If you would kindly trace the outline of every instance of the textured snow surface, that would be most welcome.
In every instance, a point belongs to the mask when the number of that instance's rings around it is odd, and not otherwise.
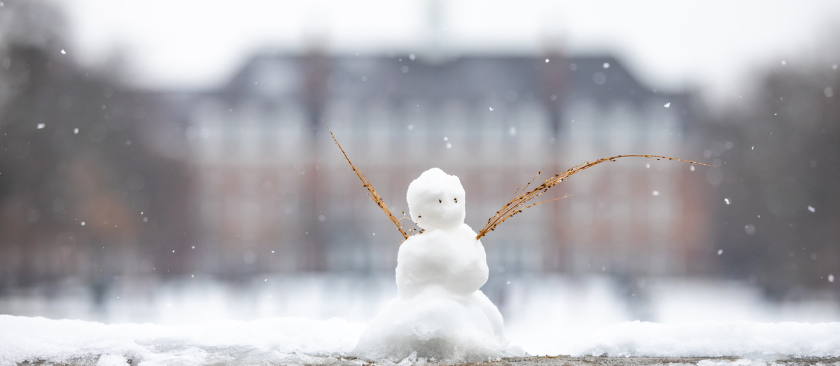
[[[268,362],[303,362],[308,355],[325,356],[345,354],[351,351],[365,325],[345,321],[341,319],[321,320],[311,320],[300,318],[275,318],[249,322],[223,321],[197,325],[168,326],[149,324],[106,324],[73,320],[58,320],[0,315],[0,365],[13,365],[18,362],[39,360],[57,362],[79,359],[99,358],[99,365],[125,364],[127,360],[137,360],[142,365],[200,365],[238,361],[257,363]]]
[[[0,315],[0,365],[10,365],[29,360],[59,362],[77,359],[99,359],[99,365],[123,365],[130,359],[142,365],[203,365],[215,363],[237,364],[288,363],[312,363],[311,356],[326,356],[339,357],[350,354],[365,325],[337,319],[323,321],[298,318],[274,318],[248,322],[226,321],[195,325],[167,326],[148,324],[105,324],[73,320],[58,320]],[[604,328],[595,335],[580,339],[572,344],[556,345],[574,355],[648,356],[701,357],[725,356],[758,357],[765,355],[840,357],[840,323],[789,323],[713,322],[670,324],[639,322],[624,322]],[[562,329],[555,329],[556,334],[564,333]]]
[[[695,357],[773,355],[826,357],[840,357],[840,323],[763,323],[741,322],[716,322],[669,324],[662,324],[637,321],[621,323],[608,327],[580,343],[572,352],[579,355],[589,354],[594,355],[606,354],[612,356],[650,356],[657,357],[672,356]]]

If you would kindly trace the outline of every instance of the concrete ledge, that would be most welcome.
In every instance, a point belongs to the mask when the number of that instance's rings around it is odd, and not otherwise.
[[[498,361],[462,364],[462,366],[633,366],[680,366],[684,365],[717,366],[757,366],[774,365],[797,366],[813,365],[828,366],[840,366],[840,357],[829,357],[825,358],[757,355],[753,357],[623,357],[589,356],[579,357],[559,356],[506,358]],[[293,362],[297,365],[350,366],[373,366],[377,364],[353,358],[311,357],[305,363]],[[79,358],[60,363],[45,361],[33,361],[16,364],[20,366],[92,366],[98,363],[98,356],[97,357]],[[254,365],[256,360],[252,359],[240,359],[227,362],[223,365]],[[426,366],[449,365],[421,361],[414,364]],[[128,365],[136,366],[141,363],[137,360],[128,359]],[[279,363],[267,362],[256,362],[262,365],[284,365]],[[209,363],[214,365],[222,365],[218,363]],[[399,366],[407,366],[401,362]]]
[[[840,357],[822,358],[806,357],[800,358],[785,356],[774,356],[758,355],[754,357],[616,357],[596,356],[574,357],[567,356],[533,357],[511,358],[498,361],[482,363],[471,365],[504,366],[616,366],[630,365],[634,366],[663,365],[673,366],[682,365],[731,365],[735,366],[758,365],[789,365],[793,366],[806,365],[825,365],[840,366]]]

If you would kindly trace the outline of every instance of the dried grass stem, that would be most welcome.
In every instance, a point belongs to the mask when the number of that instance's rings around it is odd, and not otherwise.
[[[665,159],[673,161],[679,161],[707,166],[709,165],[692,161],[670,157],[657,155],[648,155],[635,154],[631,155],[621,155],[585,162],[568,169],[547,179],[542,184],[529,191],[525,191],[543,171],[539,171],[535,177],[522,188],[518,188],[511,199],[489,219],[487,223],[479,232],[476,239],[479,239],[495,229],[498,225],[526,209],[541,204],[568,197],[566,196],[552,200],[546,201],[542,201],[526,205],[530,201],[544,193],[549,189],[555,186],[570,176],[601,163],[610,161],[614,162],[618,159],[628,157],[640,157],[660,160]]]
[[[350,166],[362,182],[364,188],[368,189],[369,198],[375,202],[397,228],[405,240],[409,237],[400,220],[392,214],[385,204],[382,198],[376,191],[368,180],[364,175],[351,161],[329,128],[324,121],[325,128],[327,128],[334,141],[341,151]]]

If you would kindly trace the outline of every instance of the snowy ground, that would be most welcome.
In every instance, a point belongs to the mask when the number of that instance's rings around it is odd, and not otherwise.
[[[96,363],[139,361],[144,365],[166,364],[255,363],[329,363],[350,352],[364,326],[396,291],[392,277],[326,276],[271,277],[244,284],[222,284],[193,278],[162,284],[150,282],[117,283],[99,306],[92,304],[87,288],[70,286],[0,297],[0,313],[18,316],[0,316],[0,366],[35,359],[52,361],[85,360]],[[783,356],[840,357],[840,306],[827,300],[777,304],[765,303],[758,290],[741,283],[646,279],[630,290],[607,278],[597,277],[575,279],[556,277],[510,277],[490,282],[484,290],[504,313],[509,337],[531,354],[548,355],[674,356],[681,357],[741,356],[755,359]],[[83,320],[49,320],[37,317]]]

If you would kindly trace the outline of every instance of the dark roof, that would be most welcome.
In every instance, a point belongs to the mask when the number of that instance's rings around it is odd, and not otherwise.
[[[609,56],[554,57],[547,63],[545,57],[527,56],[465,56],[437,62],[427,62],[420,58],[412,61],[410,55],[382,56],[353,56],[281,55],[256,56],[236,75],[222,94],[229,98],[303,98],[314,89],[323,89],[323,96],[328,98],[413,100],[418,99],[432,101],[456,99],[476,101],[496,98],[511,100],[529,95],[547,100],[552,94],[563,100],[584,98],[607,103],[620,100],[638,104],[643,103],[654,95],[653,90],[637,81],[618,60]],[[676,98],[683,94],[667,94]]]

